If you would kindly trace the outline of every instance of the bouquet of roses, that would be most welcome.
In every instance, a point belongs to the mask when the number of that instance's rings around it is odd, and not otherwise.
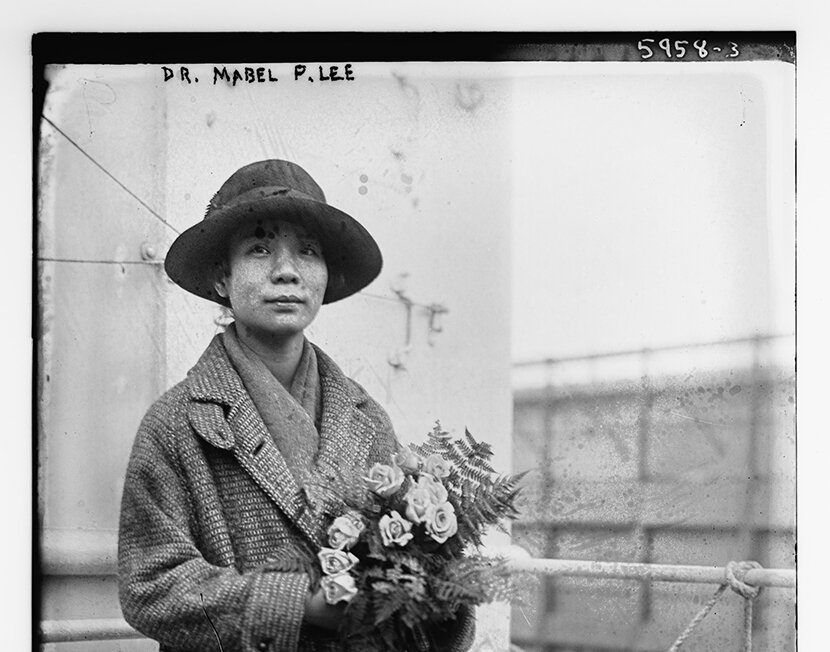
[[[328,532],[328,546],[319,550],[319,579],[328,603],[347,602],[342,630],[345,640],[372,640],[375,645],[393,650],[432,649],[460,610],[505,597],[509,592],[509,576],[503,560],[483,556],[479,550],[485,530],[517,515],[515,504],[520,476],[498,475],[489,463],[493,451],[488,444],[476,441],[469,432],[455,440],[437,424],[423,445],[412,445],[390,459],[388,464],[379,463],[349,478],[341,477],[338,486],[330,488],[327,512],[332,519]]]

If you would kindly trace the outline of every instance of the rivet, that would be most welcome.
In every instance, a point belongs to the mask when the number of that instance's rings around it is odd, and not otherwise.
[[[144,242],[141,246],[140,252],[142,260],[155,260],[158,254],[156,246],[148,242]]]

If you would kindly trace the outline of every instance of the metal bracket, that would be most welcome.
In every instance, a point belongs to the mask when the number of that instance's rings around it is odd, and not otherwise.
[[[390,289],[404,306],[406,311],[406,324],[404,345],[388,356],[389,364],[396,369],[402,370],[406,368],[407,359],[412,347],[412,327],[413,311],[415,307],[426,310],[428,314],[428,324],[427,341],[430,346],[434,346],[436,334],[443,332],[442,316],[450,311],[444,304],[434,303],[427,305],[415,303],[406,293],[405,284],[408,274],[404,273],[400,275]]]
[[[430,346],[434,346],[435,342],[434,338],[435,334],[443,332],[443,324],[441,316],[449,312],[448,308],[442,304],[434,303],[426,307],[429,312],[428,333],[427,339]]]
[[[404,346],[392,353],[388,358],[389,364],[396,369],[402,370],[406,368],[406,362],[411,349],[412,319],[412,313],[414,302],[406,295],[405,284],[408,274],[401,274],[395,283],[391,288],[401,303],[405,306],[406,312],[406,324],[405,341]]]

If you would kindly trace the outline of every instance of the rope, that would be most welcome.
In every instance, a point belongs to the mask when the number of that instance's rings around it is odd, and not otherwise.
[[[761,587],[753,586],[744,582],[745,574],[752,569],[761,568],[761,565],[753,561],[746,561],[738,562],[730,561],[725,568],[725,580],[718,588],[712,597],[700,610],[670,648],[668,652],[675,652],[680,649],[686,640],[697,626],[710,612],[726,589],[730,588],[744,598],[744,652],[751,652],[752,646],[752,602],[760,594]]]
[[[744,598],[744,651],[751,652],[752,648],[752,625],[753,601],[760,593],[761,587],[754,586],[747,584],[743,581],[745,576],[748,571],[754,568],[761,568],[761,565],[756,562],[750,561],[744,562],[731,562],[727,564],[726,571],[727,582],[732,589]]]
[[[164,260],[144,260],[140,261],[130,260],[107,260],[77,259],[46,257],[39,257],[36,259],[40,262],[77,263],[82,264],[106,264],[129,265],[164,265]]]
[[[753,602],[752,597],[744,600],[744,650],[747,652],[751,652],[752,648],[752,624]]]
[[[725,583],[720,585],[710,600],[704,606],[692,620],[683,632],[674,643],[669,650],[669,652],[677,652],[688,637],[696,627],[709,613],[729,584]]]
[[[177,234],[182,233],[164,219],[164,218],[118,179],[68,135],[46,116],[41,114],[42,119],[46,122],[66,140],[128,194],[139,203],[151,214],[162,223]]]
[[[728,584],[733,590],[746,599],[754,599],[760,593],[761,587],[754,586],[747,584],[743,581],[746,574],[749,570],[762,568],[759,563],[752,561],[745,561],[741,562],[729,562],[726,567],[726,579]]]
[[[178,235],[182,232],[168,222],[156,211],[117,178],[79,144],[45,115],[41,113],[41,118],[47,123],[58,133],[129,195],[145,208],[153,216]],[[131,261],[70,259],[48,258],[38,258],[42,261],[74,263],[127,264],[137,264],[158,265],[163,264],[164,260]],[[399,301],[398,297],[390,297],[361,292],[359,294],[373,298],[394,301]],[[429,310],[434,313],[437,304],[423,304],[412,301],[412,305]],[[287,149],[282,142],[283,150]]]

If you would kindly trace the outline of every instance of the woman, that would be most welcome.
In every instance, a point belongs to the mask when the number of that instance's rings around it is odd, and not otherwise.
[[[387,414],[357,383],[348,378],[325,353],[305,339],[304,332],[322,306],[360,291],[378,275],[383,261],[376,242],[356,220],[326,203],[322,190],[302,168],[288,161],[268,160],[245,166],[229,178],[210,202],[204,220],[178,236],[166,257],[165,269],[172,280],[189,292],[231,308],[235,322],[214,338],[188,377],[161,397],[148,411],[137,434],[124,485],[119,538],[119,586],[123,613],[132,626],[160,642],[163,650],[346,650],[336,633],[345,607],[328,604],[296,560],[310,559],[323,544],[327,523],[309,504],[303,486],[332,478],[342,466],[368,468],[374,462],[386,462],[399,447]],[[448,650],[466,650],[472,641],[473,619],[465,613],[439,629]],[[367,649],[358,643],[348,649]]]

